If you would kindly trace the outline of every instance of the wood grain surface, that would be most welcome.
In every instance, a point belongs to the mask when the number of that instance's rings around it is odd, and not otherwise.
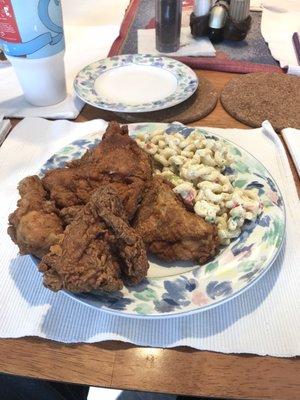
[[[43,379],[61,381],[112,388],[182,394],[225,399],[251,399],[300,400],[300,358],[289,359],[248,355],[229,355],[186,348],[164,349],[139,347],[125,343],[113,341],[94,344],[85,344],[67,345],[36,338],[23,338],[19,339],[0,339],[0,372]],[[235,120],[225,112],[219,101],[212,113],[200,121],[190,124],[196,126],[212,126],[224,128],[247,128],[243,124]],[[235,74],[207,71],[196,71],[199,77],[203,76],[210,80],[219,91]],[[84,121],[101,117],[101,111],[90,106],[86,106],[76,121]],[[297,188],[300,194],[300,183],[290,157],[289,157]],[[14,120],[14,125],[19,121]]]

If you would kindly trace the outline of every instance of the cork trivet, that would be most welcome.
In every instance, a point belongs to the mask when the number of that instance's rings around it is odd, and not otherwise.
[[[215,108],[218,98],[218,94],[211,82],[204,78],[200,77],[199,80],[199,86],[195,93],[190,98],[175,106],[162,110],[143,113],[115,113],[99,110],[98,117],[107,120],[111,120],[113,119],[123,123],[130,122],[170,122],[177,121],[186,124],[203,118],[211,112]]]
[[[221,94],[221,102],[226,111],[236,119],[250,126],[259,127],[264,120],[268,119],[276,131],[289,127],[300,129],[300,77],[282,74],[272,73],[250,73],[252,74],[242,75],[237,78],[232,79],[224,88]]]

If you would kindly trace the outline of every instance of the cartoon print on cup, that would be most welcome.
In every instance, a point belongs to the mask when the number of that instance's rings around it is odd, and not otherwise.
[[[30,15],[27,15],[22,8],[25,4],[21,6],[12,0],[0,0],[0,37],[3,41],[3,48],[6,54],[10,56],[28,56],[33,55],[29,58],[35,58],[33,54],[47,46],[52,46],[46,51],[50,53],[43,56],[53,55],[64,49],[64,39],[62,23],[61,4],[61,0],[36,0],[35,6],[37,10],[36,16],[38,20],[32,20],[31,25],[34,27],[29,34],[28,21],[31,20]],[[56,21],[52,20],[54,16]],[[21,25],[22,29],[19,28]]]

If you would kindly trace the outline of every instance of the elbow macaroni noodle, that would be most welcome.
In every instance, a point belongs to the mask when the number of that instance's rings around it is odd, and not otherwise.
[[[157,130],[150,134],[138,133],[136,139],[138,145],[148,153],[152,155],[157,164],[155,172],[171,182],[174,187],[174,192],[180,195],[186,203],[193,206],[195,213],[204,218],[206,221],[217,225],[219,237],[222,244],[229,244],[230,240],[240,235],[242,226],[246,220],[255,220],[262,210],[262,206],[256,189],[241,189],[233,186],[234,176],[222,174],[225,168],[234,162],[233,156],[229,154],[228,148],[224,142],[206,138],[200,131],[196,130],[186,138],[179,133],[167,134],[162,130]]]

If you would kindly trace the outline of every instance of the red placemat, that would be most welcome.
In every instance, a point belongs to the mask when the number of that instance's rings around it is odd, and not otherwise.
[[[252,13],[252,18],[253,22],[252,27],[245,41],[241,42],[231,42],[227,41],[220,44],[214,45],[216,49],[216,57],[173,57],[195,69],[201,69],[240,73],[259,72],[283,72],[279,65],[272,57],[267,45],[264,40],[260,32],[260,27],[261,13]],[[137,29],[154,28],[154,0],[131,0],[124,17],[120,30],[119,36],[114,42],[109,52],[109,56],[132,53],[137,53]],[[192,0],[183,0],[183,14],[186,20],[192,11]]]

